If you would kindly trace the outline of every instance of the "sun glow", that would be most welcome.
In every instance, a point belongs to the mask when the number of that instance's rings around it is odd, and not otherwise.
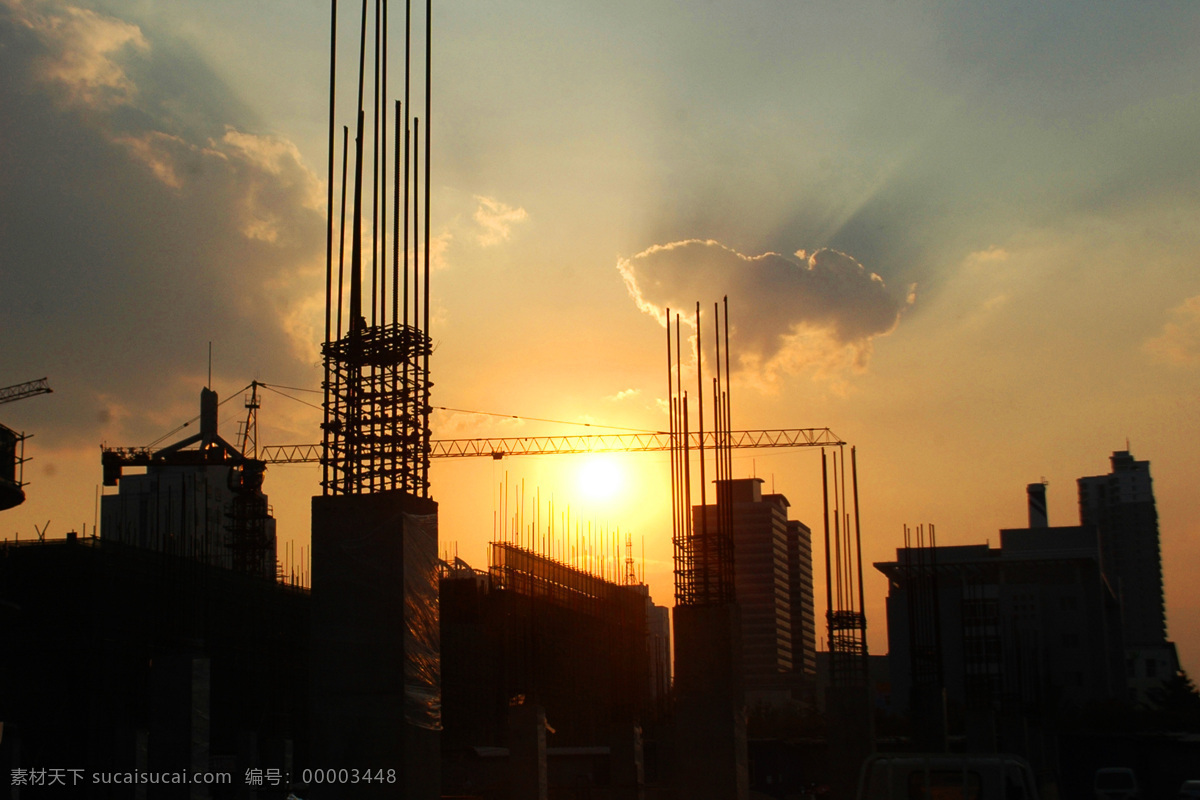
[[[617,457],[610,455],[590,455],[583,463],[577,472],[576,485],[583,496],[592,501],[607,501],[615,499],[625,486],[625,472]]]

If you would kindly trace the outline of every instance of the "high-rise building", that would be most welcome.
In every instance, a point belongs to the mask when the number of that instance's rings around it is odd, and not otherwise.
[[[1093,526],[1099,531],[1105,576],[1121,599],[1123,625],[1127,644],[1161,643],[1166,637],[1165,610],[1157,513],[1148,461],[1136,461],[1128,451],[1116,451],[1111,456],[1112,471],[1108,475],[1078,478],[1080,516],[1082,524]]]
[[[1112,452],[1110,474],[1077,479],[1081,524],[1094,527],[1098,531],[1105,578],[1119,598],[1126,653],[1127,676],[1132,700],[1145,704],[1147,693],[1179,670],[1174,646],[1167,638],[1161,556],[1157,511],[1148,461],[1139,461],[1127,450]]]
[[[816,637],[811,530],[803,522],[788,520],[788,568],[789,572],[793,655],[793,671],[809,676],[816,675]]]
[[[815,630],[813,606],[811,531],[801,523],[787,518],[788,500],[781,494],[762,494],[762,478],[731,479],[728,483],[732,505],[735,596],[740,610],[742,641],[742,678],[748,704],[775,703],[802,699],[803,676],[815,674]],[[717,505],[693,507],[695,531],[705,526],[715,530],[717,522]]]

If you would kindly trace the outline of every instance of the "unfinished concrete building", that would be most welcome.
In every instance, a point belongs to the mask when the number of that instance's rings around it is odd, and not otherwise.
[[[339,108],[337,5],[333,5],[330,57],[329,138],[322,448],[322,494],[312,499],[312,747],[314,762],[328,766],[367,765],[392,779],[347,785],[313,785],[308,795],[315,798],[403,797],[420,800],[439,798],[440,667],[437,583],[437,506],[430,494],[430,299],[429,150],[431,2],[409,8],[402,21],[350,16],[359,59],[356,106]],[[388,29],[404,53],[403,99],[387,97]],[[423,96],[424,136],[409,95],[410,87]],[[349,125],[336,132],[336,120],[343,115],[355,128],[354,149],[349,149]],[[375,43],[373,69],[365,71],[368,35]],[[342,207],[334,205],[339,160]],[[422,27],[424,58],[406,56],[420,51]]]
[[[680,318],[675,316],[675,335],[672,341],[669,310],[667,332],[670,411],[675,602],[673,625],[675,634],[676,712],[676,746],[680,762],[688,765],[677,774],[681,796],[703,800],[745,800],[749,795],[746,707],[743,685],[741,614],[736,598],[731,485],[730,417],[727,313],[724,334],[725,348],[724,383],[721,379],[721,330],[716,307],[713,320],[717,328],[717,377],[711,388],[715,448],[710,450],[712,475],[717,481],[716,508],[712,526],[706,514],[695,515],[692,506],[707,507],[707,491],[703,399],[710,389],[704,382],[701,364],[697,363],[697,412],[699,453],[693,453],[690,434],[693,422],[688,395],[682,381]],[[700,307],[697,302],[694,324],[697,354],[701,353]],[[693,464],[699,486],[699,504],[692,501]]]
[[[492,542],[487,571],[476,571],[460,560],[442,563],[440,585],[441,615],[443,753],[446,760],[446,791],[513,797],[508,769],[485,788],[487,770],[479,763],[484,754],[499,755],[515,767],[522,761],[525,728],[517,718],[531,708],[546,725],[541,743],[518,770],[523,780],[542,772],[563,756],[588,747],[603,767],[576,775],[576,779],[609,784],[638,760],[632,751],[622,758],[622,746],[631,744],[639,727],[656,721],[662,699],[654,696],[655,689],[670,681],[659,656],[665,643],[652,636],[648,621],[656,615],[645,586],[615,583],[512,543]]]
[[[34,798],[40,792],[99,798],[245,798],[247,769],[277,770],[279,782],[261,787],[283,798],[289,787],[284,777],[300,782],[298,767],[308,764],[308,594],[304,590],[179,555],[71,533],[66,539],[0,544],[0,680],[0,718],[4,723],[0,755],[6,771],[62,769],[63,786],[12,788]],[[92,774],[218,772],[226,777],[211,785],[165,784],[142,787],[92,782]]]

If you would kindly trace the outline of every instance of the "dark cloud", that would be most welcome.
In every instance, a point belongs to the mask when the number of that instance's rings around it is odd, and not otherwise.
[[[185,397],[190,405],[206,377],[208,341],[214,342],[214,388],[236,388],[252,379],[312,383],[323,285],[323,217],[320,185],[289,141],[253,129],[231,91],[198,65],[196,54],[157,42],[132,23],[60,3],[0,0],[0,247],[0,325],[6,349],[0,386],[48,375],[56,394],[21,406],[21,416],[46,445],[81,440],[92,446],[107,434],[143,437],[161,432],[161,422],[144,418]]]
[[[631,295],[640,308],[663,322],[664,308],[678,309],[690,316],[699,298],[703,308],[717,298],[729,296],[731,324],[735,331],[732,346],[745,367],[763,370],[768,376],[780,368],[791,371],[811,365],[865,367],[874,337],[893,331],[905,307],[912,302],[912,287],[902,298],[887,290],[882,279],[845,254],[824,248],[810,255],[800,250],[792,259],[772,252],[750,258],[713,241],[690,240],[653,247],[617,264]]]

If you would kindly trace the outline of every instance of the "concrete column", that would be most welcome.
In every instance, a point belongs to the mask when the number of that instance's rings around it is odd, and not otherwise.
[[[509,761],[508,765],[509,787],[508,797],[512,800],[548,800],[548,783],[546,753],[546,719],[544,709],[532,702],[509,706],[507,718]]]

